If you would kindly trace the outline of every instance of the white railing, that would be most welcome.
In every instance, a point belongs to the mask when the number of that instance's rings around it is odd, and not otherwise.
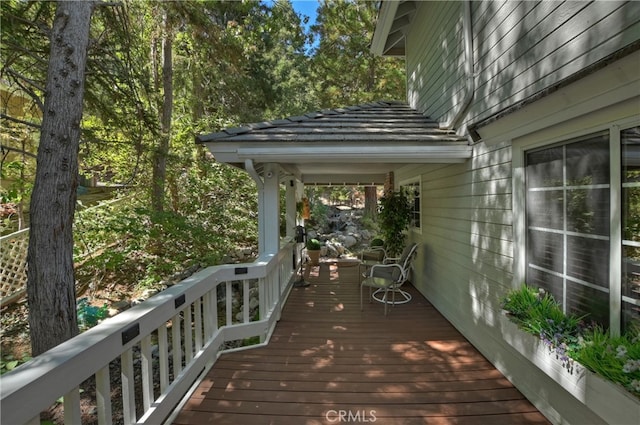
[[[39,415],[63,397],[64,423],[76,425],[81,423],[80,388],[87,379],[95,379],[95,405],[99,424],[112,424],[114,416],[122,416],[124,424],[159,424],[169,416],[201,374],[206,373],[223,350],[226,342],[258,337],[261,342],[267,342],[274,328],[295,276],[294,244],[288,243],[275,255],[265,255],[252,263],[210,267],[134,307],[112,318],[35,358],[0,378],[1,409],[0,424],[40,424]],[[121,402],[113,404],[110,374],[110,365],[120,362]],[[249,295],[252,285],[257,285],[259,296],[259,318],[250,317]],[[233,285],[240,286],[242,313],[241,321],[232,314]],[[224,292],[224,305],[218,306],[218,297]],[[114,406],[121,406],[121,411],[115,413]],[[142,409],[136,409],[136,403],[142,405]]]

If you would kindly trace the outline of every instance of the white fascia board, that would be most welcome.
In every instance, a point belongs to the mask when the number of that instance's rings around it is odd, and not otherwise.
[[[239,148],[237,152],[237,158],[241,160],[252,159],[257,162],[315,163],[327,161],[345,163],[356,161],[370,163],[414,163],[431,162],[428,160],[466,160],[472,156],[472,147],[465,144],[445,145],[405,146],[399,146],[393,145],[372,147],[368,146],[365,151],[362,146],[312,146],[302,147],[280,146]]]
[[[244,160],[241,161],[238,155],[238,151],[239,145],[236,143],[226,143],[216,142],[214,143],[204,143],[204,144],[214,157],[216,161],[223,163],[231,163],[244,162]]]
[[[399,0],[382,1],[381,8],[373,37],[370,50],[375,56],[382,56],[384,53],[389,33],[393,25],[399,4]]]

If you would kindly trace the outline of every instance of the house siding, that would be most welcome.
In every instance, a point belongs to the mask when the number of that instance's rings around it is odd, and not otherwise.
[[[640,33],[640,5],[633,2],[553,2],[472,2],[472,16],[475,76],[475,96],[466,118],[467,123],[478,122],[491,116],[552,86],[637,40]],[[412,26],[407,36],[408,99],[410,104],[440,122],[447,122],[452,118],[463,98],[465,85],[464,68],[462,12],[463,2],[428,2],[420,4],[414,21],[422,24]]]
[[[475,95],[465,118],[467,126],[486,120],[526,100],[537,99],[493,121],[490,130],[480,129],[490,137],[474,145],[473,159],[461,164],[407,166],[396,171],[396,186],[418,177],[421,183],[422,221],[420,231],[410,231],[410,239],[421,246],[411,281],[434,305],[554,423],[604,423],[600,417],[543,371],[532,368],[528,359],[518,353],[503,336],[500,300],[509,290],[521,284],[522,253],[521,192],[514,193],[514,180],[521,179],[513,164],[520,161],[519,138],[534,138],[542,144],[605,123],[638,115],[638,52],[585,74],[583,70],[640,41],[640,4],[632,2],[499,2],[472,2],[473,49],[475,72]],[[463,35],[463,2],[420,2],[406,37],[407,88],[409,104],[441,123],[451,122],[465,95]],[[548,89],[577,74],[582,78],[553,92]],[[535,96],[550,91],[546,97]]]
[[[478,315],[473,321],[487,321],[500,312],[499,300],[495,294],[503,293],[511,286],[513,262],[513,245],[511,191],[511,147],[504,144],[488,148],[476,146],[473,159],[463,164],[443,165],[425,165],[419,171],[412,166],[397,171],[397,182],[409,179],[419,173],[421,181],[422,217],[421,232],[411,232],[411,238],[422,246],[423,250],[417,261],[416,270],[425,270],[414,276],[415,286],[437,305],[447,305],[471,311],[479,307]]]
[[[513,243],[512,172],[512,150],[510,142],[493,146],[475,145],[473,159],[461,164],[408,166],[395,171],[397,186],[418,176],[421,183],[421,231],[410,231],[410,240],[419,244],[412,282],[442,314],[494,364],[554,423],[580,424],[585,423],[596,424],[605,422],[584,408],[582,403],[570,395],[544,373],[533,373],[527,359],[515,353],[513,348],[502,337],[500,300],[515,283],[513,277],[514,251]]]

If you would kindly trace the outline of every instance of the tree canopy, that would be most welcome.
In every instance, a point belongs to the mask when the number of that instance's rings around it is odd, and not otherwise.
[[[357,0],[325,0],[319,6],[316,24],[307,32],[305,17],[296,14],[289,0],[236,2],[203,0],[172,2],[125,0],[116,2],[94,2],[86,47],[68,44],[66,53],[86,48],[83,84],[79,118],[68,126],[78,125],[77,160],[72,154],[60,159],[74,175],[118,188],[128,201],[108,218],[100,217],[94,231],[87,227],[92,219],[74,220],[75,238],[111,238],[119,241],[91,261],[102,276],[108,272],[136,282],[151,282],[192,263],[211,264],[219,261],[224,250],[257,243],[255,184],[243,172],[218,164],[204,148],[194,144],[194,135],[228,127],[376,100],[404,100],[404,67],[401,60],[375,57],[368,51],[376,19],[376,2]],[[1,98],[1,201],[4,211],[28,212],[33,185],[52,184],[43,176],[36,177],[36,156],[46,149],[41,132],[47,116],[46,101],[56,83],[47,80],[47,71],[55,58],[49,53],[56,42],[56,11],[63,2],[5,0],[0,2],[2,31],[0,80]],[[7,230],[16,222],[4,220],[1,227]],[[83,2],[68,2],[72,10]],[[61,213],[73,219],[73,209]],[[66,188],[75,192],[75,180]],[[313,40],[315,49],[307,50]]]

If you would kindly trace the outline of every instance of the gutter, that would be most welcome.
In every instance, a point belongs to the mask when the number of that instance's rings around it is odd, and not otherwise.
[[[257,172],[254,167],[253,160],[251,159],[245,159],[244,165],[245,169],[247,172],[256,183],[259,191],[262,191],[264,188],[264,183]]]
[[[472,24],[471,1],[465,0],[463,6],[463,27],[464,33],[465,66],[466,80],[467,80],[465,96],[458,110],[451,121],[440,126],[441,129],[450,130],[455,130],[461,122],[471,103],[475,94],[475,74],[473,52],[473,33]]]

